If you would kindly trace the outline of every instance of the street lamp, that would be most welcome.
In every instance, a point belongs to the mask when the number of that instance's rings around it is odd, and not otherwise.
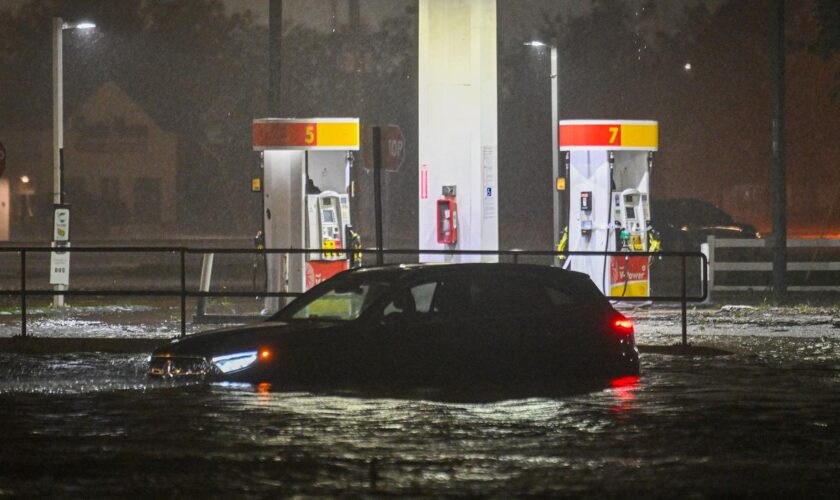
[[[63,29],[80,29],[85,30],[94,28],[95,24],[90,22],[66,23],[59,17],[54,17],[52,25],[53,61],[52,73],[53,77],[53,185],[54,227],[56,218],[55,213],[59,208],[66,210],[62,205],[64,204],[63,151],[64,134],[63,125]],[[65,231],[63,237],[57,238],[56,235],[60,232],[53,228],[53,246],[69,246],[69,233]],[[64,295],[55,295],[53,301],[54,306],[64,306]],[[67,284],[56,284],[54,290],[58,291],[66,289]],[[51,274],[55,267],[52,262],[59,254],[51,253]],[[69,280],[69,268],[66,268],[66,275]],[[69,224],[69,210],[66,217]]]
[[[559,104],[558,81],[558,51],[556,45],[534,40],[523,44],[527,46],[540,48],[549,46],[550,52],[551,105],[552,135],[552,160],[553,226],[553,244],[552,249],[556,250],[561,237],[561,225],[564,220],[564,208],[561,198],[559,180],[561,176],[559,165],[559,123],[558,112]],[[562,184],[563,190],[566,184]]]

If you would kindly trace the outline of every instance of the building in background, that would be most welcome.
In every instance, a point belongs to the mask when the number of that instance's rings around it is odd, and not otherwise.
[[[66,123],[64,161],[65,197],[71,208],[71,230],[74,240],[167,238],[176,231],[176,172],[178,140],[175,134],[165,131],[133,100],[113,82],[107,82],[82,103],[70,116]],[[7,150],[7,175],[10,185],[10,240],[48,240],[51,227],[52,149],[51,130],[0,130],[0,134]]]

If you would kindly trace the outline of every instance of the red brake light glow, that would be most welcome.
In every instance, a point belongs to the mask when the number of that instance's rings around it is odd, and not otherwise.
[[[634,334],[634,324],[632,319],[621,317],[614,320],[613,325],[614,329],[618,332],[624,334]]]
[[[264,349],[260,351],[259,356],[261,360],[267,360],[271,357],[271,353],[268,349]]]

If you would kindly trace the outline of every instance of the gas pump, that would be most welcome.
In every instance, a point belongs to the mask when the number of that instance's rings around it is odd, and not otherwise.
[[[266,253],[267,291],[300,293],[348,268],[352,257],[343,250],[351,246],[348,235],[353,235],[350,218],[352,195],[348,194],[354,158],[352,152],[359,150],[359,120],[355,118],[322,118],[290,119],[271,118],[253,120],[253,149],[262,152],[263,194],[264,209],[263,216],[265,248],[317,249],[310,253]],[[276,310],[280,305],[279,299],[266,299],[266,311]]]
[[[343,270],[348,269],[350,260],[347,253],[328,250],[341,250],[349,248],[347,241],[347,235],[350,228],[350,219],[349,196],[332,191],[327,191],[319,194],[307,195],[307,242],[306,247],[311,249],[318,248],[327,251],[320,253],[307,253],[306,288],[309,288]]]
[[[658,149],[658,123],[650,121],[562,120],[559,124],[559,144],[568,162],[569,207],[568,248],[573,251],[609,252],[613,251],[642,252],[650,251],[652,241],[649,204],[650,194],[649,187],[653,161],[653,152]],[[577,271],[586,273],[605,295],[616,298],[633,296],[640,297],[650,296],[649,257],[593,256],[571,256],[563,265]]]
[[[616,247],[625,250],[637,252],[646,251],[648,247],[647,238],[648,233],[647,229],[650,225],[649,215],[648,195],[635,189],[627,189],[620,192],[613,192],[613,198],[615,233],[617,238]]]

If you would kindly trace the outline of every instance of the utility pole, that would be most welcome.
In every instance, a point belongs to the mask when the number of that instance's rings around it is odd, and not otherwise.
[[[785,0],[775,0],[775,11],[773,15],[773,67],[772,71],[773,77],[772,89],[773,93],[772,147],[773,157],[773,205],[772,209],[773,217],[773,293],[774,301],[778,303],[782,301],[786,294],[786,268],[787,261],[786,248],[787,238],[785,136],[784,132],[785,126],[784,114],[785,94]]]
[[[283,4],[282,0],[269,0],[269,105],[268,107],[270,116],[282,116],[280,98],[281,68],[282,26],[282,16]]]
[[[558,49],[555,43],[550,46],[551,109],[552,129],[552,181],[554,185],[552,189],[553,197],[553,239],[552,250],[556,251],[562,235],[563,224],[565,219],[564,210],[564,193],[559,189],[560,178],[564,176],[565,183],[565,172],[561,173],[559,165],[559,81],[558,58]]]
[[[55,213],[64,203],[63,153],[64,133],[63,104],[63,38],[64,20],[55,16],[52,20],[52,48],[53,52],[52,67],[53,107],[53,217],[56,217]],[[51,274],[58,261],[59,255],[66,256],[69,260],[69,255],[62,253],[52,253],[51,258]],[[53,295],[53,306],[64,306],[64,295]],[[54,291],[62,291],[67,289],[67,285],[53,280],[51,275],[51,281],[54,285]],[[52,241],[55,247],[69,245],[69,236],[62,242]],[[64,271],[63,274],[69,282],[69,265],[65,266],[57,265]],[[52,224],[56,224],[54,219]]]

